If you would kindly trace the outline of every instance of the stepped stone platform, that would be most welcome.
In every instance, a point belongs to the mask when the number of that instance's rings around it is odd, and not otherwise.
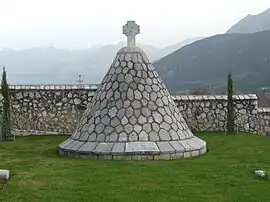
[[[164,84],[145,54],[140,48],[135,46],[135,37],[140,31],[139,26],[133,21],[129,21],[124,27],[123,32],[128,38],[128,45],[119,50],[108,72],[104,78],[92,101],[88,106],[74,132],[71,137],[59,145],[59,154],[69,156],[92,158],[138,160],[149,160],[186,158],[205,154],[207,149],[206,142],[193,135],[179,111]]]

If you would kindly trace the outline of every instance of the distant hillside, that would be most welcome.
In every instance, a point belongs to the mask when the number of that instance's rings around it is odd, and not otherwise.
[[[199,40],[203,38],[204,37],[197,37],[195,38],[189,38],[182,41],[176,44],[171,45],[164,48],[160,50],[159,57],[160,58],[161,58],[181,48],[194,42]]]
[[[269,9],[257,15],[248,15],[233,26],[226,32],[228,33],[253,33],[263,31],[270,30],[270,7]]]
[[[236,90],[240,92],[248,92],[257,91],[264,87],[270,87],[270,81],[269,77],[270,73],[270,30],[251,34],[230,34],[218,35],[200,40],[184,47],[169,55],[161,59],[155,63],[156,70],[163,78],[166,84],[171,91],[179,91],[189,89],[206,88],[212,91],[224,91],[226,88],[227,75],[230,70],[232,72],[235,82]]]
[[[87,49],[76,49],[72,50],[58,49],[53,47],[47,48],[35,48],[24,50],[16,51],[8,49],[4,49],[0,50],[0,67],[5,65],[7,69],[9,82],[12,84],[45,84],[52,83],[56,84],[71,83],[75,83],[78,75],[82,74],[85,83],[99,83],[109,68],[118,50],[124,46],[125,46],[126,42],[119,42],[121,43],[98,47],[94,47]],[[172,52],[179,47],[192,42],[191,40],[162,49],[148,45],[138,44],[146,53],[151,61],[155,61]]]
[[[63,81],[74,83],[78,74],[83,74],[83,79],[85,83],[100,83],[102,79],[107,72],[118,50],[127,44],[124,42],[119,42],[121,43],[111,45],[107,45],[94,49],[76,50],[75,53],[81,56],[80,59],[70,61],[67,57],[65,62],[59,63],[48,70],[47,73],[52,73],[53,71],[54,75],[59,75],[63,79],[53,79],[57,82],[65,82]],[[157,59],[159,54],[160,49],[149,45],[139,44],[145,51],[148,55],[150,60],[153,61]]]
[[[52,83],[56,84],[67,83],[75,83],[78,75],[82,74],[85,83],[99,83],[108,69],[118,50],[125,45],[125,41],[117,44],[104,46],[96,48],[67,50],[63,49],[58,49],[53,47],[47,48],[35,48],[17,51],[9,49],[4,49],[0,50],[0,67],[5,65],[7,69],[9,82],[12,84],[45,84]],[[151,61],[158,59],[160,53],[160,49],[149,45],[140,45],[148,55]]]

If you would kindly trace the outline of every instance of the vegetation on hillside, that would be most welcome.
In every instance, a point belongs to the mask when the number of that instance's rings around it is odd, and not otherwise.
[[[227,80],[223,77],[230,71],[234,76],[234,88],[235,92],[245,93],[246,92],[255,92],[259,91],[263,88],[270,88],[270,82],[269,78],[270,70],[270,30],[251,34],[227,34],[219,35],[203,39],[186,46],[167,56],[156,62],[155,65],[156,70],[163,79],[166,85],[172,92],[185,90],[189,89],[204,88],[212,92],[226,92]]]
[[[244,18],[238,22],[229,29],[227,33],[253,33],[268,30],[270,30],[270,8],[257,15],[248,15]]]

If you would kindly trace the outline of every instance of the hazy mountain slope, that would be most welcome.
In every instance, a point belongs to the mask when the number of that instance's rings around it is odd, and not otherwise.
[[[15,84],[44,84],[53,83],[62,84],[75,83],[79,74],[82,74],[85,83],[99,83],[109,68],[118,50],[124,46],[125,46],[126,42],[120,42],[119,44],[107,45],[99,47],[94,47],[87,49],[78,49],[70,50],[58,49],[53,47],[47,48],[36,48],[18,51],[7,49],[0,50],[0,64],[1,66],[5,65],[8,72],[9,82]],[[148,45],[138,44],[146,53],[151,61],[155,61],[165,55],[164,50]],[[168,53],[173,52],[174,49],[169,49],[165,51]],[[177,43],[176,47],[180,45]],[[180,44],[188,43],[186,42]]]
[[[189,38],[176,44],[171,45],[164,48],[160,50],[160,58],[161,58],[181,48],[187,45],[199,40],[205,38],[203,37],[197,37],[195,38]]]
[[[57,80],[63,82],[70,79],[70,82],[75,82],[76,78],[78,74],[83,74],[83,80],[87,83],[100,83],[102,79],[107,72],[116,55],[117,51],[125,45],[125,42],[122,42],[115,45],[108,45],[95,49],[95,51],[85,50],[84,53],[88,51],[88,55],[83,58],[80,58],[80,60],[77,60],[61,63],[53,67],[48,71],[52,71],[57,74],[62,76],[66,80]],[[142,47],[148,55],[151,60],[155,60],[157,57],[160,50],[152,46],[146,45],[141,45],[140,43],[140,47]]]
[[[228,33],[253,33],[268,30],[270,30],[270,9],[267,10],[257,15],[248,15],[233,26],[226,32]]]
[[[113,45],[108,45],[96,48],[68,50],[53,48],[36,48],[18,51],[7,49],[2,49],[0,52],[0,66],[6,66],[10,83],[23,84],[35,84],[58,83],[58,84],[65,83],[75,83],[78,75],[82,74],[86,83],[99,83],[108,69],[118,50],[125,45],[125,42]],[[160,49],[147,45],[140,45],[148,55],[151,60],[157,59],[159,54]]]
[[[155,63],[156,70],[163,78],[169,89],[173,91],[179,90],[192,89],[200,87],[204,87],[211,88],[211,90],[223,90],[226,85],[227,73],[232,70],[236,84],[236,89],[240,91],[253,91],[265,86],[270,86],[270,82],[269,78],[270,72],[270,31],[261,32],[252,34],[229,34],[219,35],[203,39],[186,46],[167,56],[161,59]]]

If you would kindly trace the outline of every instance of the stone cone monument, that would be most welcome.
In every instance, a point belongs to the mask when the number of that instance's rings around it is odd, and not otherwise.
[[[170,159],[191,157],[205,154],[207,149],[206,142],[194,136],[190,130],[171,97],[168,91],[144,52],[139,47],[135,46],[135,37],[140,31],[140,27],[133,21],[128,21],[123,28],[123,32],[127,37],[127,46],[119,50],[108,72],[103,79],[100,86],[86,110],[71,137],[59,145],[59,154],[68,156],[112,159],[143,160]]]

